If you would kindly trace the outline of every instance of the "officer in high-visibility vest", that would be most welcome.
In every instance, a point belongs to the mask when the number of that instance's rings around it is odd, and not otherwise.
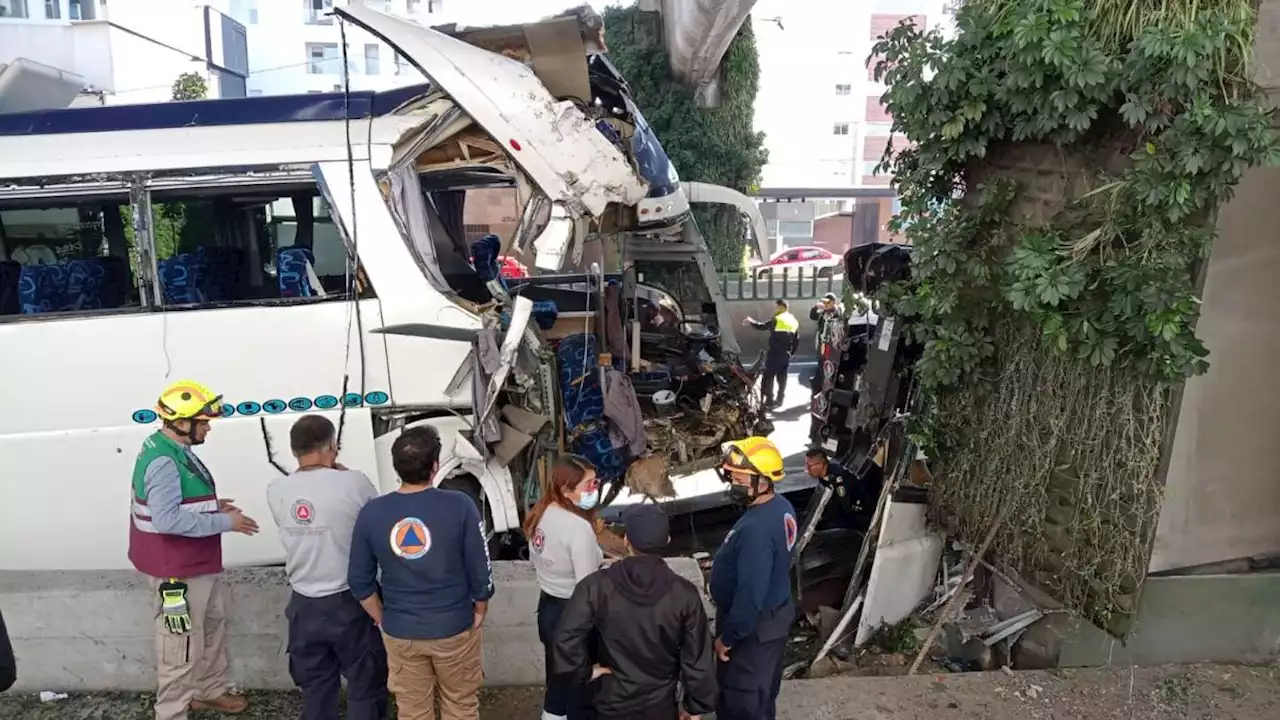
[[[726,538],[714,558],[709,586],[716,609],[717,632],[714,644],[721,695],[717,711],[718,720],[773,720],[776,716],[776,705],[781,683],[783,654],[795,614],[789,582],[790,554],[799,534],[795,510],[787,499],[775,493],[774,484],[784,477],[782,455],[769,439],[755,436],[726,443],[720,471],[733,501],[747,509]]]
[[[757,321],[750,317],[744,319],[743,324],[762,331],[770,332],[761,389],[763,399],[766,407],[776,408],[782,405],[786,388],[791,358],[798,348],[798,336],[799,324],[797,319],[789,310],[788,304],[785,300],[777,299],[774,316],[766,321]],[[775,399],[773,392],[775,382],[777,386],[777,395]]]
[[[162,428],[146,439],[136,461],[132,482],[132,507],[128,557],[136,569],[149,577],[156,609],[156,646],[158,685],[155,704],[155,720],[186,720],[189,710],[206,710],[235,715],[247,709],[247,699],[229,692],[221,533],[238,532],[248,535],[257,534],[259,525],[226,499],[219,499],[209,470],[192,451],[192,446],[202,444],[210,431],[210,422],[222,415],[221,397],[195,381],[184,380],[171,384],[160,396],[155,411],[163,422]]]

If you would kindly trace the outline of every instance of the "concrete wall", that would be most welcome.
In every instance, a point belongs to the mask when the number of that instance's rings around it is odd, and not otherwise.
[[[1280,405],[1274,401],[1277,359],[1280,354],[1280,257],[1273,211],[1280,194],[1280,168],[1259,168],[1249,171],[1238,186],[1232,201],[1219,212],[1218,233],[1208,266],[1197,333],[1210,351],[1208,373],[1187,381],[1170,458],[1165,497],[1149,566],[1154,572],[1280,551],[1280,482],[1280,457],[1273,449],[1280,432]],[[1280,0],[1264,0],[1259,8],[1256,47],[1259,83],[1273,92],[1280,87]]]
[[[775,301],[770,299],[760,300],[736,300],[727,302],[734,327],[734,331],[740,346],[740,355],[744,364],[749,365],[758,353],[767,347],[769,333],[741,326],[744,318],[751,317],[757,320],[763,320],[772,316],[775,309]],[[797,360],[815,357],[816,324],[808,319],[809,308],[817,301],[812,298],[799,300],[788,300],[791,311],[799,321],[800,329],[800,341]]]
[[[1247,575],[1232,575],[1148,578],[1144,588],[1135,632],[1124,645],[1087,622],[1064,615],[1051,616],[1064,641],[1059,663],[1063,667],[1110,665],[1146,665],[1204,663],[1269,663],[1280,657],[1280,573],[1258,573]]]
[[[18,660],[18,691],[75,691],[94,690],[145,691],[154,689],[154,599],[142,576],[132,571],[88,572],[42,572],[0,571],[0,604]],[[246,689],[280,689],[293,687],[287,671],[285,606],[290,593],[281,568],[235,569],[227,572],[230,661],[233,684]],[[484,663],[487,685],[541,684],[543,677],[543,651],[537,637],[535,610],[539,592],[531,565],[526,562],[494,562],[496,590],[484,628]],[[676,572],[703,588],[702,576],[694,560],[683,558],[669,561]]]

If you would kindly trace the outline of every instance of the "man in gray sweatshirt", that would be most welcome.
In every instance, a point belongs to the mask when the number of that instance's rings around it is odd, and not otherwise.
[[[378,720],[385,716],[388,701],[386,652],[377,627],[349,590],[348,566],[354,526],[360,510],[378,494],[371,480],[360,472],[347,469],[337,462],[336,432],[332,423],[321,415],[305,415],[290,430],[291,447],[299,466],[293,474],[272,480],[267,490],[268,502],[286,552],[286,570],[293,593],[285,612],[288,623],[289,670],[303,697],[303,720],[338,720],[341,677],[347,678],[347,704],[349,720]]]

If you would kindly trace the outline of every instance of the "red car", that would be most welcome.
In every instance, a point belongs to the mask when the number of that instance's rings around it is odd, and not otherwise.
[[[778,253],[766,263],[756,266],[753,271],[757,278],[767,278],[776,273],[781,276],[785,270],[788,276],[793,278],[817,276],[824,279],[840,272],[841,257],[821,247],[809,246],[786,249]]]

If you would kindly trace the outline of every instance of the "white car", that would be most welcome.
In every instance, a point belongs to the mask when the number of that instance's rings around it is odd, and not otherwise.
[[[842,260],[840,256],[820,247],[809,246],[786,249],[776,254],[766,263],[758,266],[752,271],[757,279],[770,278],[775,272],[780,276],[785,272],[787,277],[794,278],[818,276],[825,279],[839,273]]]

